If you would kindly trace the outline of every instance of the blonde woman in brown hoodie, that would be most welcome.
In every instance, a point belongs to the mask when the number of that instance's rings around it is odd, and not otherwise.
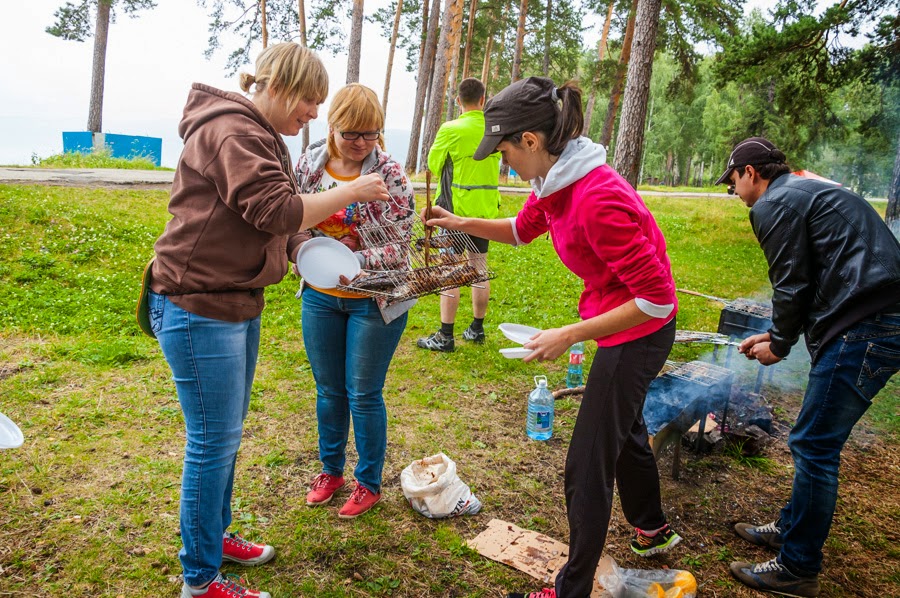
[[[291,233],[310,228],[348,204],[389,199],[383,179],[377,174],[361,177],[346,186],[316,194],[300,194],[282,135],[297,135],[305,124],[316,117],[328,91],[328,76],[315,53],[293,42],[270,46],[258,56],[255,75],[241,74],[241,87],[250,97],[194,83],[178,130],[185,143],[177,168],[168,209],[173,216],[155,246],[157,256],[151,270],[150,323],[173,374],[186,425],[186,441],[180,511],[182,549],[179,554],[185,574],[181,598],[240,596],[267,598],[271,595],[246,588],[219,573],[223,559],[246,565],[259,565],[275,557],[272,546],[253,543],[228,532],[235,462],[248,409],[259,346],[261,313],[264,306],[264,287],[279,282],[288,270],[287,238]]]

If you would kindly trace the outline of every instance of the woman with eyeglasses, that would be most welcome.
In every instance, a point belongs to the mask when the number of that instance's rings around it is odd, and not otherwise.
[[[318,288],[304,281],[298,296],[302,293],[301,325],[305,347],[317,387],[316,407],[322,472],[312,480],[306,501],[309,506],[326,505],[345,484],[343,476],[350,422],[352,418],[358,461],[354,471],[355,484],[338,517],[347,519],[357,517],[379,502],[387,441],[387,419],[383,391],[387,370],[407,322],[407,313],[415,300],[391,304],[384,300],[337,289]],[[371,225],[392,227],[409,240],[414,220],[414,191],[400,164],[383,151],[384,112],[374,91],[360,84],[349,84],[336,93],[328,113],[329,137],[311,145],[298,162],[296,173],[302,193],[336,189],[372,172],[381,176],[392,199],[387,202],[356,203],[343,208],[313,228],[291,237],[288,252],[293,256],[304,243],[317,236],[333,237],[354,251],[364,270],[408,270],[407,258],[399,244],[367,248],[358,228]]]

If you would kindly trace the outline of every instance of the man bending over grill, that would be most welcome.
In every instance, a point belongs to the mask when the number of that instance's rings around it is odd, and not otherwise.
[[[777,550],[779,556],[762,563],[733,562],[730,569],[735,577],[750,588],[791,596],[818,597],[823,548],[835,511],[841,450],[854,426],[886,383],[900,368],[900,245],[880,216],[863,198],[837,185],[791,175],[783,153],[765,138],[753,137],[738,144],[731,153],[726,170],[716,184],[728,184],[749,208],[750,223],[767,259],[773,291],[773,323],[768,332],[744,339],[739,350],[748,358],[769,366],[785,358],[803,332],[811,358],[809,379],[801,410],[788,439],[795,466],[791,496],[776,521],[759,526],[739,522],[735,527],[737,535],[753,544]]]

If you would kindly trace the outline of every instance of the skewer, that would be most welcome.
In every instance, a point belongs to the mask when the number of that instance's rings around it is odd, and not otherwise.
[[[431,197],[430,193],[431,187],[431,174],[430,170],[426,170],[426,197],[425,220],[426,223],[431,217]],[[430,243],[433,227],[426,224],[424,237],[425,238],[424,249],[424,262],[426,269],[429,265],[429,251]]]
[[[729,305],[732,301],[718,297],[689,290],[678,288],[677,291],[682,293],[701,297],[716,301],[724,304]]]

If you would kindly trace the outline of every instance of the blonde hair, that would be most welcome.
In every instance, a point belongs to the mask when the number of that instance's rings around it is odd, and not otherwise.
[[[261,52],[256,61],[256,74],[240,73],[240,87],[245,92],[250,92],[251,86],[256,85],[254,93],[261,93],[270,87],[276,96],[285,101],[288,111],[293,110],[301,100],[312,101],[318,104],[323,103],[328,94],[328,76],[324,66],[316,54],[302,45],[292,42],[286,42],[270,46]]]
[[[384,126],[385,114],[375,92],[371,89],[358,83],[353,83],[347,85],[339,90],[332,101],[329,109],[328,120],[329,125],[337,132],[344,131],[379,131],[378,144],[384,150],[384,139],[382,131]],[[327,138],[327,147],[329,156],[338,159],[341,155],[334,140],[333,134],[329,134]]]

